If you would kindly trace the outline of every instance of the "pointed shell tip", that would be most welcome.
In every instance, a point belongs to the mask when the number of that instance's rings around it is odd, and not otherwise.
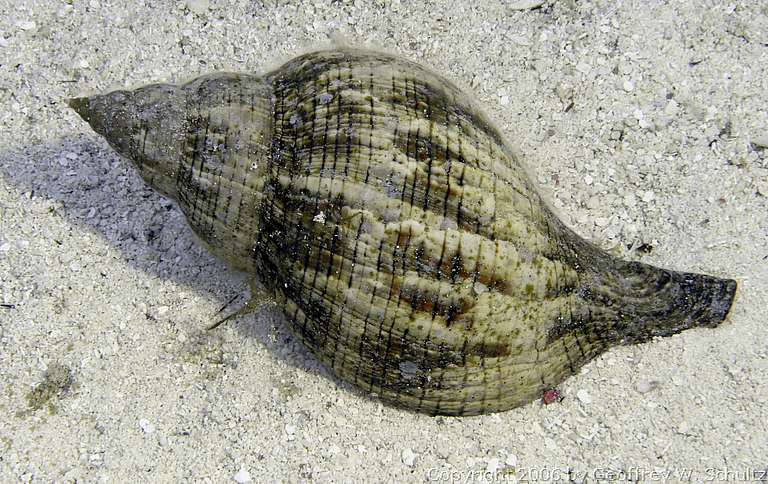
[[[68,105],[74,110],[86,121],[88,121],[88,97],[75,97],[67,100]]]

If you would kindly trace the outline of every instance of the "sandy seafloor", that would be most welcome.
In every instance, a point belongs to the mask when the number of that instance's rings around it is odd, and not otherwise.
[[[406,1],[227,2],[0,1],[0,330],[0,482],[312,481],[421,481],[433,478],[522,480],[537,478],[594,482],[595,477],[684,479],[757,480],[768,467],[768,6],[762,1],[627,1],[549,0],[536,10],[514,10],[514,2]],[[622,256],[670,268],[737,278],[742,287],[730,321],[716,329],[697,329],[639,346],[614,348],[561,385],[562,402],[546,406],[538,402],[500,414],[469,418],[433,418],[389,407],[334,379],[290,334],[278,309],[268,306],[214,332],[203,331],[230,296],[248,292],[245,281],[199,247],[176,207],[144,186],[138,176],[63,102],[70,96],[156,81],[181,81],[212,70],[257,71],[339,37],[354,45],[382,48],[425,63],[468,89],[525,157],[532,176],[565,222],[584,236]]]

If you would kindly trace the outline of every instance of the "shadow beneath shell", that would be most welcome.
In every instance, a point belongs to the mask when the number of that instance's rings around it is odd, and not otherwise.
[[[215,307],[223,307],[235,294],[242,294],[219,314],[207,314],[191,319],[198,325],[184,330],[215,342],[222,339],[215,332],[228,331],[227,326],[236,329],[239,336],[256,340],[275,355],[276,359],[294,368],[320,374],[337,384],[342,383],[319,363],[316,359],[289,330],[282,312],[274,305],[262,305],[253,313],[228,321],[221,327],[210,332],[205,330],[209,325],[244,304],[248,297],[247,275],[231,271],[199,243],[175,203],[164,198],[145,185],[133,168],[104,142],[94,137],[69,137],[53,142],[0,153],[0,175],[29,199],[41,199],[49,203],[48,211],[66,219],[73,227],[98,236],[119,252],[121,257],[132,267],[144,272],[147,277],[173,281],[189,288],[202,297],[217,300]],[[149,302],[146,324],[162,324],[148,314],[157,312]],[[63,245],[65,241],[53,240],[54,244]],[[103,268],[102,273],[107,273],[115,268]]]

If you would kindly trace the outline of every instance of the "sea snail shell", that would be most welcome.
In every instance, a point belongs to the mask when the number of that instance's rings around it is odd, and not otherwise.
[[[452,83],[414,63],[380,53],[349,49],[322,51],[300,56],[265,76],[216,72],[181,85],[153,84],[134,90],[70,100],[70,105],[121,154],[131,160],[147,183],[177,202],[196,234],[235,269],[255,274],[267,284],[284,311],[292,329],[317,358],[344,379],[392,403],[429,414],[471,415],[504,410],[531,402],[612,345],[640,342],[699,326],[715,326],[726,318],[736,292],[737,282],[704,275],[674,272],[612,257],[573,233],[544,204],[509,145],[481,112]]]

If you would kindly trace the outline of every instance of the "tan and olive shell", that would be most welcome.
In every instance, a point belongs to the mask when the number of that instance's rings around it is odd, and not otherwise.
[[[199,237],[234,268],[254,274],[272,290],[294,332],[317,357],[339,377],[394,404],[430,414],[472,415],[509,409],[535,400],[612,345],[639,342],[698,326],[715,326],[726,317],[736,291],[736,281],[665,270],[613,258],[569,230],[544,204],[514,151],[476,106],[450,82],[411,61],[363,50],[330,50],[303,55],[264,76],[218,72],[179,86],[160,84],[69,101],[73,108],[120,153],[133,161],[143,179],[176,202]]]

